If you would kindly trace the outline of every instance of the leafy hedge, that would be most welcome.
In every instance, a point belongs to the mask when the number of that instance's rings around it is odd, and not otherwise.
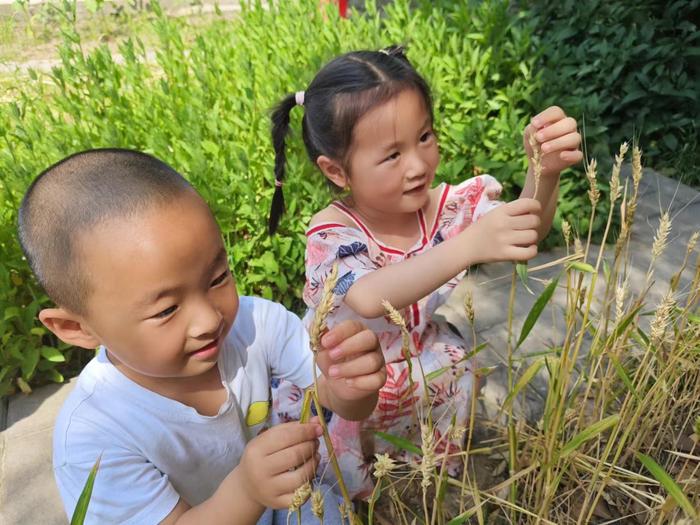
[[[536,24],[538,67],[542,72],[542,90],[537,93],[536,102],[542,106],[555,101],[586,123],[585,132],[590,154],[605,162],[624,140],[637,138],[643,146],[647,164],[700,189],[700,54],[700,0],[675,0],[664,2],[653,0],[592,0],[584,2],[577,0],[563,0],[559,2],[519,1],[515,3],[520,13]]]
[[[490,170],[511,192],[523,179],[521,132],[533,109],[531,101],[538,87],[529,27],[507,13],[507,1],[491,0],[468,8],[462,2],[424,2],[410,8],[408,0],[395,1],[381,15],[372,2],[349,20],[339,20],[332,9],[325,15],[319,11],[317,0],[285,0],[263,9],[258,3],[247,5],[234,21],[219,17],[205,26],[185,28],[188,20],[167,18],[156,4],[152,5],[151,28],[156,32],[155,61],[139,39],[126,40],[119,48],[123,59],[117,62],[105,45],[85,54],[75,26],[75,5],[63,3],[61,65],[48,74],[30,73],[13,101],[0,104],[0,132],[4,146],[0,150],[0,342],[0,396],[13,391],[18,386],[61,380],[67,361],[74,361],[71,350],[61,347],[35,320],[36,312],[49,303],[31,276],[15,238],[16,209],[29,181],[43,168],[77,149],[112,146],[138,148],[160,157],[188,176],[212,207],[220,223],[241,293],[262,295],[301,311],[300,293],[303,282],[304,227],[311,215],[331,199],[320,175],[307,163],[299,135],[300,110],[294,110],[289,179],[285,187],[289,210],[278,235],[270,239],[264,229],[273,186],[268,110],[283,94],[304,88],[318,68],[335,54],[358,48],[378,48],[394,42],[407,42],[409,56],[434,87],[443,158],[439,179],[457,181],[477,170]],[[192,41],[183,41],[182,33],[197,35]]]

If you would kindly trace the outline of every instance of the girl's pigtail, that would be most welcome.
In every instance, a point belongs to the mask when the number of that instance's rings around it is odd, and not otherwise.
[[[289,130],[290,114],[291,109],[296,105],[295,95],[291,94],[284,98],[276,107],[273,112],[271,117],[272,123],[272,140],[275,153],[275,164],[274,168],[275,180],[275,189],[272,201],[268,224],[270,235],[274,234],[278,226],[279,221],[285,210],[284,200],[282,188],[285,173],[286,163],[285,140],[287,134]]]

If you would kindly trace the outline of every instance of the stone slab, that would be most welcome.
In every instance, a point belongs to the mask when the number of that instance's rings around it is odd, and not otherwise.
[[[75,379],[62,385],[52,385],[39,388],[29,395],[17,394],[9,399],[7,415],[7,428],[0,433],[0,525],[34,525],[38,523],[45,525],[64,525],[67,521],[54,479],[51,465],[53,425],[60,407],[75,383]]]

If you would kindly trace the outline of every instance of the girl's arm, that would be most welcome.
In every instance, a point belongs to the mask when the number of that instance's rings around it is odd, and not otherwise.
[[[469,266],[477,263],[506,260],[528,260],[536,255],[537,228],[540,224],[539,213],[541,208],[539,202],[532,199],[519,199],[494,209],[454,237],[419,255],[366,274],[352,285],[345,297],[345,303],[363,318],[375,318],[386,314],[381,300],[387,300],[397,309],[405,308],[431,293]]]

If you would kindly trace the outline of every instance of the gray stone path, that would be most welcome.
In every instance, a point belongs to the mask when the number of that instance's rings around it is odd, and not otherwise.
[[[72,382],[64,385],[54,385],[38,389],[31,396],[17,395],[10,398],[6,416],[7,425],[0,433],[0,525],[32,525],[38,523],[49,525],[66,523],[51,469],[51,435],[53,423],[59,407],[73,386]],[[674,220],[669,246],[657,265],[656,280],[650,297],[662,297],[671,276],[680,266],[688,239],[700,226],[700,194],[688,187],[647,170],[641,186],[642,195],[632,236],[632,260],[635,279],[643,278],[649,262],[651,246],[661,210],[671,209]],[[480,341],[487,341],[489,346],[480,356],[480,366],[497,365],[497,370],[487,378],[483,392],[485,412],[492,417],[505,396],[506,372],[503,363],[505,344],[505,324],[512,265],[508,263],[482,265],[459,286],[441,313],[464,333],[470,333],[460,306],[467,286],[474,290],[477,336]],[[547,308],[519,353],[535,352],[556,344],[561,340],[561,297],[555,295],[554,306]],[[516,335],[543,285],[531,279],[534,296],[527,293],[518,285],[514,323]],[[537,413],[543,392],[536,392],[546,384],[542,381],[528,393],[525,411],[530,415]],[[564,254],[560,249],[540,254],[530,263],[531,267],[556,259]],[[559,272],[560,267],[534,274],[539,278],[551,278]],[[690,275],[689,270],[681,287],[687,286]]]

